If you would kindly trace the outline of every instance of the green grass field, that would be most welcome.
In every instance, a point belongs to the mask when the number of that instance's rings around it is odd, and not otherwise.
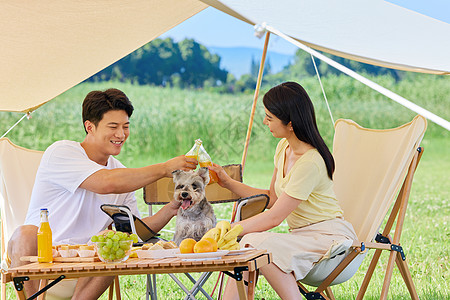
[[[71,89],[37,110],[31,120],[25,120],[7,135],[12,141],[24,147],[43,150],[54,141],[62,139],[82,140],[84,135],[81,118],[81,101],[90,90],[116,87],[123,90],[131,99],[136,109],[131,121],[131,135],[119,158],[127,167],[136,167],[163,161],[177,155],[184,154],[191,146],[195,138],[201,138],[214,161],[220,164],[240,163],[252,99],[252,95],[221,95],[198,91],[167,89],[118,83],[83,83]],[[422,144],[425,151],[415,176],[402,237],[402,244],[405,250],[415,285],[421,299],[449,299],[449,235],[448,224],[450,212],[449,202],[450,190],[450,133],[430,122]],[[350,118],[364,126],[374,128],[388,128],[398,126],[412,119],[414,113],[345,77],[330,77],[323,80],[334,118]],[[424,75],[413,81],[404,81],[397,84],[387,77],[377,78],[373,80],[447,119],[450,119],[450,86],[447,78]],[[277,142],[262,125],[263,110],[260,99],[255,119],[255,123],[244,175],[244,183],[264,188],[269,184],[273,168],[272,156]],[[312,78],[302,82],[315,104],[319,128],[328,145],[332,145],[333,127],[316,80]],[[333,288],[336,299],[354,299],[370,260],[370,253],[356,275],[349,281]],[[145,276],[121,276],[122,299],[145,299]],[[159,299],[183,299],[183,293],[167,275],[158,275]],[[384,254],[364,299],[378,299],[383,281],[383,271],[388,257]],[[409,294],[399,274],[395,267],[388,299],[409,299]],[[262,277],[257,286],[256,299],[279,299]],[[1,112],[0,133],[4,132],[20,118],[19,114]],[[220,205],[216,210],[217,217],[226,219],[230,217],[231,205]],[[149,210],[141,199],[143,192],[137,191],[140,211],[145,212]],[[217,277],[215,273],[206,285],[206,290],[211,291]],[[11,284],[8,289],[8,299],[13,298],[13,289]],[[277,230],[283,232],[288,229],[283,223]],[[174,221],[168,224],[167,229],[173,229]],[[170,239],[172,234],[165,232],[163,236]]]

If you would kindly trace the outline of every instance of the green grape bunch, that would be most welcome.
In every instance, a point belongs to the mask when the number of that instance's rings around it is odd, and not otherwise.
[[[95,243],[98,255],[103,261],[110,262],[114,262],[123,261],[127,259],[129,255],[132,245],[132,243],[138,243],[138,236],[135,234],[128,235],[127,233],[118,231],[109,230],[104,232],[101,234],[92,236],[91,241]]]

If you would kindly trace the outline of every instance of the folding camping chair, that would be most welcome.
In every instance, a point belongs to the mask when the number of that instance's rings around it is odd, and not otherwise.
[[[25,220],[35,178],[43,153],[42,151],[31,150],[15,145],[7,138],[0,138],[0,188],[1,208],[1,242],[2,250],[1,254],[2,260],[2,270],[7,270],[8,266],[6,259],[7,242],[16,228],[23,224]],[[46,292],[47,299],[70,299],[73,294],[77,280],[63,280],[54,286]],[[1,292],[1,299],[6,299],[6,284],[2,279]],[[118,278],[116,276],[116,295],[119,300],[120,294],[118,282]],[[112,289],[114,285],[110,286],[110,298],[112,298]],[[41,281],[41,287],[45,286],[45,281]],[[4,276],[2,271],[2,277]]]
[[[221,187],[216,183],[207,186],[205,191],[207,200],[212,204],[235,202],[237,203],[237,213],[235,219],[237,221],[244,219],[257,214],[265,210],[269,202],[269,197],[266,195],[257,195],[246,198],[240,198],[237,194],[233,193],[227,189]],[[149,205],[149,213],[152,214],[152,205],[168,204],[173,198],[174,190],[175,186],[173,182],[172,178],[163,178],[155,182],[144,187],[144,202]],[[207,299],[213,299],[202,287],[211,275],[211,272],[204,272],[197,281],[188,273],[184,273],[189,279],[193,283],[193,287],[189,290],[174,274],[168,274],[180,287],[187,295],[185,299],[193,299],[198,292],[202,292]],[[242,166],[238,164],[224,166],[224,169],[231,178],[242,182]],[[146,300],[150,296],[152,300],[157,300],[156,276],[151,277],[147,274],[147,289]]]
[[[128,233],[134,233],[138,235],[138,239],[140,243],[145,242],[151,243],[155,243],[159,241],[159,234],[155,232],[151,229],[140,219],[134,215],[132,213],[129,207],[122,205],[104,204],[100,206],[101,210],[111,217],[114,224],[115,230]],[[130,220],[134,220],[131,223]]]
[[[301,292],[308,299],[334,299],[330,286],[344,282],[353,276],[367,253],[368,249],[376,249],[370,265],[356,299],[362,299],[364,295],[382,251],[387,249],[390,253],[380,299],[386,299],[395,261],[405,282],[412,299],[418,299],[417,293],[408,268],[404,251],[400,244],[400,239],[414,172],[424,149],[418,148],[426,129],[426,118],[417,115],[412,121],[397,128],[384,130],[376,130],[363,128],[351,120],[339,120],[335,122],[334,154],[336,169],[334,174],[335,192],[343,209],[345,219],[352,223],[359,240],[334,246],[329,252],[327,258],[316,264],[307,276],[298,283]],[[378,233],[381,225],[397,194],[396,199],[382,234]],[[395,235],[391,239],[390,232],[397,217]],[[303,284],[318,287],[313,292],[309,292]]]

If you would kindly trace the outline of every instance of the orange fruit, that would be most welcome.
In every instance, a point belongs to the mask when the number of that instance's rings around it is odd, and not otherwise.
[[[193,249],[194,251],[194,253],[213,252],[213,246],[209,241],[205,239],[206,240],[201,240],[195,244]]]
[[[181,253],[194,253],[194,246],[195,246],[197,242],[193,239],[191,238],[187,238],[182,241],[179,246],[180,252]]]
[[[212,238],[211,238],[207,237],[209,238],[205,238],[202,240],[206,240],[208,241],[212,244],[213,248],[213,251],[211,252],[216,252],[218,248],[217,242]]]

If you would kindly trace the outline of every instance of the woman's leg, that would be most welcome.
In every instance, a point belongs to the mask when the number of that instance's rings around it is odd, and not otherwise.
[[[265,266],[260,269],[262,273],[268,282],[280,297],[280,298],[284,300],[291,299],[302,299],[302,296],[300,292],[296,281],[293,273],[285,273],[274,264],[272,263]]]
[[[274,264],[272,263],[265,266],[260,269],[261,274],[265,277],[268,282],[280,297],[280,298],[284,300],[293,299],[301,299],[301,294],[298,287],[293,273],[285,273]],[[235,299],[239,299],[235,280],[229,278],[226,285],[223,298],[225,300]],[[248,272],[244,272],[244,280],[248,280]]]

